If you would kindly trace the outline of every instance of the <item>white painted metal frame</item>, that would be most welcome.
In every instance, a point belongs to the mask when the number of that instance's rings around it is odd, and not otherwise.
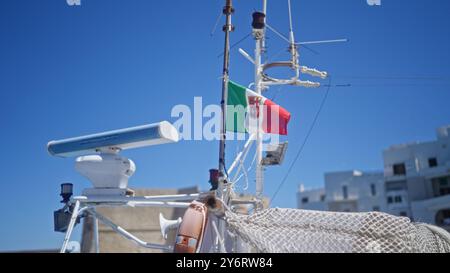
[[[255,39],[255,48],[253,57],[242,49],[238,51],[250,62],[254,65],[254,91],[258,94],[260,94],[269,87],[275,85],[288,85],[301,86],[310,88],[319,87],[321,83],[300,80],[300,73],[323,78],[327,78],[327,73],[325,72],[299,65],[299,57],[297,45],[306,44],[306,42],[299,44],[295,42],[292,19],[291,1],[287,0],[288,4],[289,20],[289,39],[267,24],[267,0],[262,0],[263,8],[263,13],[266,15],[264,21],[266,27],[274,32],[290,45],[289,50],[291,54],[291,61],[268,63],[262,63],[261,57],[265,50],[265,35],[266,29],[260,30],[254,30],[253,35]],[[256,196],[257,200],[262,201],[264,189],[264,166],[262,165],[263,151],[261,125],[261,119],[258,118],[259,125],[255,140],[256,144]],[[273,67],[289,67],[294,70],[295,75],[288,79],[278,79],[267,76],[264,71]],[[241,153],[240,152],[232,165],[231,171],[240,162],[239,172],[242,165],[242,161],[240,157],[245,157],[248,151],[245,150],[249,148],[251,140],[249,140]],[[340,42],[345,40],[341,39],[340,40],[320,41],[310,43],[331,42]]]
[[[231,174],[236,167],[240,162],[244,161],[255,139],[255,134],[252,134],[247,141],[244,146],[241,152],[239,152],[234,161],[230,167],[228,171],[228,174]],[[236,176],[239,172],[239,168],[236,173]]]
[[[183,208],[187,208],[191,203],[180,201],[191,201],[196,200],[199,196],[199,194],[182,194],[178,195],[170,195],[148,196],[135,197],[117,196],[78,196],[73,198],[70,202],[74,205],[71,218],[64,239],[60,252],[61,253],[65,253],[77,219],[84,211],[93,217],[94,223],[93,231],[94,245],[94,252],[99,253],[98,221],[110,227],[117,233],[134,242],[138,245],[142,247],[161,250],[171,251],[174,247],[163,245],[150,243],[142,240],[132,234],[125,229],[117,225],[101,214],[96,211],[96,207],[118,207],[122,206],[137,207],[156,207]]]

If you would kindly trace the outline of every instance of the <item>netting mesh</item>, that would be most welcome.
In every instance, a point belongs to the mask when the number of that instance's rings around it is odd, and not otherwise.
[[[424,224],[413,223],[406,217],[397,217],[383,213],[376,212],[364,213],[344,213],[309,211],[293,209],[267,209],[252,215],[237,215],[231,212],[226,212],[226,219],[230,231],[241,238],[245,242],[255,248],[258,252],[281,253],[324,253],[328,252],[337,253],[404,253],[412,252],[417,253],[450,252],[450,235],[442,229]]]

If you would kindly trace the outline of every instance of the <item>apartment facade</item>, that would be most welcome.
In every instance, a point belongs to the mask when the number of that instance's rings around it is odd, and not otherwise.
[[[427,142],[398,145],[393,146],[383,151],[384,171],[367,173],[358,171],[334,172],[325,174],[325,186],[323,189],[305,190],[302,186],[299,190],[297,196],[299,208],[304,209],[323,210],[347,212],[383,211],[394,215],[408,217],[416,221],[430,223],[450,229],[450,126],[438,128],[436,140]]]
[[[450,217],[450,126],[438,128],[436,140],[427,142],[398,145],[393,146],[383,151],[385,184],[387,199],[387,212],[395,215],[406,216],[418,221],[444,226]]]
[[[354,171],[332,172],[325,174],[325,187],[320,189],[305,190],[301,185],[297,195],[298,208],[312,210],[324,210],[342,212],[354,212],[377,211],[381,211],[385,210],[385,200],[383,172],[364,172],[353,170]]]

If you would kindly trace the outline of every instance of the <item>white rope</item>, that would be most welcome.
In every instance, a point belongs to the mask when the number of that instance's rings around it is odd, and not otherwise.
[[[244,162],[243,161],[239,162],[242,164],[242,168],[241,168],[243,173],[236,179],[235,180],[232,184],[233,186],[240,181],[241,178],[245,176],[246,179],[245,180],[246,182],[243,188],[241,188],[245,191],[248,189],[249,185],[248,172],[250,172],[253,167],[256,160],[256,154],[255,154],[250,165],[247,170],[246,172],[244,166]]]

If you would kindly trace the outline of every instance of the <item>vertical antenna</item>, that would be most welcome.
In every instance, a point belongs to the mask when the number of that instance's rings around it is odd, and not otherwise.
[[[264,23],[266,23],[267,22],[267,0],[263,0],[263,12],[266,16],[264,19]],[[265,39],[263,39],[262,42],[262,49],[265,53],[266,49],[266,46]]]
[[[286,0],[288,1],[288,6],[289,22],[289,29],[290,41],[291,43],[295,43],[293,31],[292,17],[291,6],[291,2],[290,0]]]
[[[294,66],[298,66],[299,62],[299,58],[298,53],[297,46],[295,42],[294,34],[293,29],[292,17],[291,0],[287,0],[288,4],[288,8],[289,26],[289,41],[290,43],[289,50],[291,54],[292,58],[291,60]]]

